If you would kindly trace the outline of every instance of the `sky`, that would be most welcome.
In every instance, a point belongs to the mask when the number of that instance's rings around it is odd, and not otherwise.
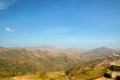
[[[37,46],[46,45],[59,47],[64,48],[87,48],[104,47],[102,46],[113,48],[120,48],[120,0],[0,0],[0,46],[5,47],[18,47],[33,46]]]

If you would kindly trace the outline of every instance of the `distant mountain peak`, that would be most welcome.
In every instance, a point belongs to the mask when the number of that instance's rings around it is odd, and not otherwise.
[[[119,50],[109,48],[105,47],[99,47],[101,48],[96,48],[88,51],[84,53],[83,52],[83,56],[94,58],[96,58],[102,56],[109,56],[114,54],[112,53],[116,53],[120,52]]]
[[[103,47],[95,48],[96,49],[112,49],[104,46]]]

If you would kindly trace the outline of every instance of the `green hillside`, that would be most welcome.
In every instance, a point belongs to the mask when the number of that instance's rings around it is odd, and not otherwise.
[[[104,75],[104,73],[107,73],[108,72],[108,68],[111,62],[118,60],[120,59],[116,56],[108,56],[106,57],[102,57],[88,62],[82,63],[77,64],[76,66],[72,67],[64,72],[66,73],[66,74],[70,79],[75,80],[92,80],[96,78],[100,77]]]
[[[120,54],[120,52],[112,49],[106,48],[100,48],[88,51],[87,52],[78,54],[78,51],[77,53],[72,49],[72,52],[70,52],[71,50],[67,51],[61,50],[63,51],[55,50],[31,50],[24,48],[18,48],[12,49],[4,48],[0,47],[0,79],[3,80],[17,80],[17,78],[21,78],[19,79],[25,78],[28,80],[50,80],[86,80],[93,79],[104,75],[102,74],[107,71],[108,63],[113,61],[119,59],[118,56],[112,56],[112,52],[116,52],[116,54]],[[106,55],[103,55],[103,53],[105,54],[106,52]],[[94,55],[96,52],[96,56]],[[66,52],[68,53],[65,53]]]
[[[56,71],[65,70],[67,67],[72,66],[76,64],[80,61],[79,57],[75,56],[77,55],[69,54],[70,55],[66,54],[61,54],[51,51],[39,51],[41,50],[32,51],[25,49],[13,49],[1,48],[0,51],[0,77],[8,77],[22,75],[26,74],[40,72],[38,73],[43,73],[49,71]]]

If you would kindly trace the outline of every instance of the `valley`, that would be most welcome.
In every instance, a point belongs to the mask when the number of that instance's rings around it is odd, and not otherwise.
[[[108,72],[108,68],[111,62],[120,60],[120,51],[115,49],[112,49],[104,47],[94,49],[86,51],[84,51],[81,49],[73,49],[75,48],[69,49],[57,49],[49,48],[51,49],[45,48],[47,49],[39,48],[36,49],[32,48],[6,48],[0,47],[0,80],[95,80],[111,80],[113,79],[104,78],[104,73]],[[102,78],[99,78],[100,77]]]

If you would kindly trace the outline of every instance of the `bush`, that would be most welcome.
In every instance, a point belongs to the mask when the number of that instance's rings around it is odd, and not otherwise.
[[[120,80],[120,76],[118,76],[117,75],[116,80]]]
[[[111,78],[111,75],[107,73],[104,73],[104,77],[109,78]]]

